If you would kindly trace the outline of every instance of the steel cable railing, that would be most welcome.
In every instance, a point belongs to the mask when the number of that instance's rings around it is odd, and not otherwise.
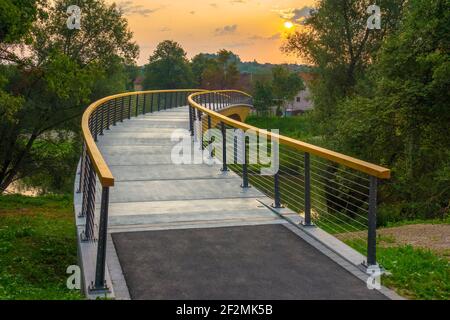
[[[104,292],[109,290],[105,280],[106,248],[108,220],[109,192],[114,185],[114,178],[109,168],[103,158],[96,144],[99,138],[119,123],[137,116],[187,105],[187,100],[189,95],[203,90],[188,89],[184,90],[166,90],[126,93],[104,98],[92,104],[85,112],[82,120],[83,146],[79,172],[80,178],[77,192],[82,194],[82,203],[79,217],[85,219],[85,227],[80,237],[82,242],[89,243],[96,254],[95,263],[95,275],[88,288],[89,292]],[[96,211],[96,200],[100,200],[100,210]]]
[[[366,266],[376,265],[376,231],[377,185],[379,179],[388,179],[391,173],[388,169],[264,130],[250,126],[240,121],[239,117],[229,110],[252,106],[252,98],[243,92],[222,90],[192,94],[189,98],[190,130],[195,140],[200,142],[201,148],[207,150],[217,163],[222,164],[223,170],[231,169],[242,178],[242,188],[253,186],[272,199],[274,208],[286,207],[299,214],[303,220],[303,225],[307,227],[315,225],[347,242],[356,249],[367,254]],[[270,175],[262,175],[260,171],[268,166],[260,163],[261,147],[268,149],[263,157],[278,161],[278,168]],[[216,129],[219,133],[211,134],[211,129]],[[257,140],[251,135],[257,135]]]

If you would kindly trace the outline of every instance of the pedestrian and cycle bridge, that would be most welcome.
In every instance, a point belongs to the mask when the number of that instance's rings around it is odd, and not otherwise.
[[[256,128],[244,123],[252,108],[252,99],[248,94],[233,90],[212,91],[187,89],[131,92],[104,98],[86,108],[82,121],[84,144],[76,177],[74,202],[83,290],[88,298],[106,297],[118,299],[393,299],[400,298],[386,288],[375,285],[369,290],[367,282],[376,284],[379,275],[376,257],[376,216],[378,183],[391,177],[388,169],[287,137],[263,128]],[[174,150],[182,140],[191,144],[190,153],[199,152],[212,161],[180,163],[174,160]],[[270,174],[260,174],[268,164],[261,164],[262,150],[277,168]],[[340,240],[347,234],[355,235],[348,244]],[[178,140],[173,132],[186,132]],[[256,140],[245,134],[249,132],[256,133]],[[212,137],[212,129],[219,133]]]

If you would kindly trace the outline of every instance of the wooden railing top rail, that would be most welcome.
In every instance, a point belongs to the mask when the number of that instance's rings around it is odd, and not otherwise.
[[[155,90],[134,92],[130,92],[109,96],[101,99],[91,104],[84,113],[82,119],[82,134],[84,139],[86,151],[89,155],[98,178],[103,187],[110,187],[114,186],[114,178],[112,173],[105,161],[94,140],[89,128],[89,120],[93,112],[104,103],[114,99],[145,94],[171,93],[180,92],[202,92],[207,91],[200,89],[176,89],[172,90]]]
[[[245,131],[252,130],[268,137],[272,137],[278,140],[280,144],[286,145],[298,150],[312,154],[322,158],[345,166],[353,169],[381,179],[390,179],[391,175],[391,171],[389,169],[361,160],[336,152],[288,137],[270,132],[244,123],[225,116],[219,113],[202,106],[193,100],[194,98],[204,93],[202,92],[198,92],[189,96],[188,100],[191,106],[210,116],[214,119]],[[212,93],[216,92],[221,93],[227,92],[227,90],[221,90],[217,91],[208,91],[208,93]],[[249,96],[251,96],[243,92],[235,90],[228,90],[228,92],[238,92]]]

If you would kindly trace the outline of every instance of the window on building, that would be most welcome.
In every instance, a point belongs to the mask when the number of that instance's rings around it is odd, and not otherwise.
[[[301,102],[301,98],[300,97],[296,97],[296,102]]]

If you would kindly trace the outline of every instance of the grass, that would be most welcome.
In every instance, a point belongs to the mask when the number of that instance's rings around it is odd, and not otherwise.
[[[408,225],[421,224],[450,224],[450,215],[448,215],[443,219],[438,218],[434,219],[421,219],[405,220],[393,222],[387,222],[386,227],[399,227]]]
[[[450,269],[449,260],[427,249],[415,248],[409,245],[397,246],[384,246],[379,242],[384,242],[388,243],[396,240],[393,240],[385,237],[379,241],[377,248],[377,259],[381,266],[387,270],[390,274],[382,276],[382,284],[385,286],[395,290],[398,294],[410,299],[431,300],[450,300]],[[347,240],[346,243],[356,249],[361,248],[359,240],[354,244],[355,240]],[[363,254],[366,253],[362,250],[358,250]]]
[[[68,290],[66,286],[67,275],[66,270],[68,266],[77,264],[77,257],[76,236],[71,196],[48,196],[35,198],[16,195],[0,196],[0,299],[38,300],[63,300],[82,299],[80,292]]]
[[[312,122],[306,114],[302,116],[288,117],[271,117],[251,116],[246,119],[246,123],[260,128],[267,129],[276,129],[280,130],[280,134],[288,136],[293,138],[300,139],[304,139],[311,138],[314,131],[312,127]]]

